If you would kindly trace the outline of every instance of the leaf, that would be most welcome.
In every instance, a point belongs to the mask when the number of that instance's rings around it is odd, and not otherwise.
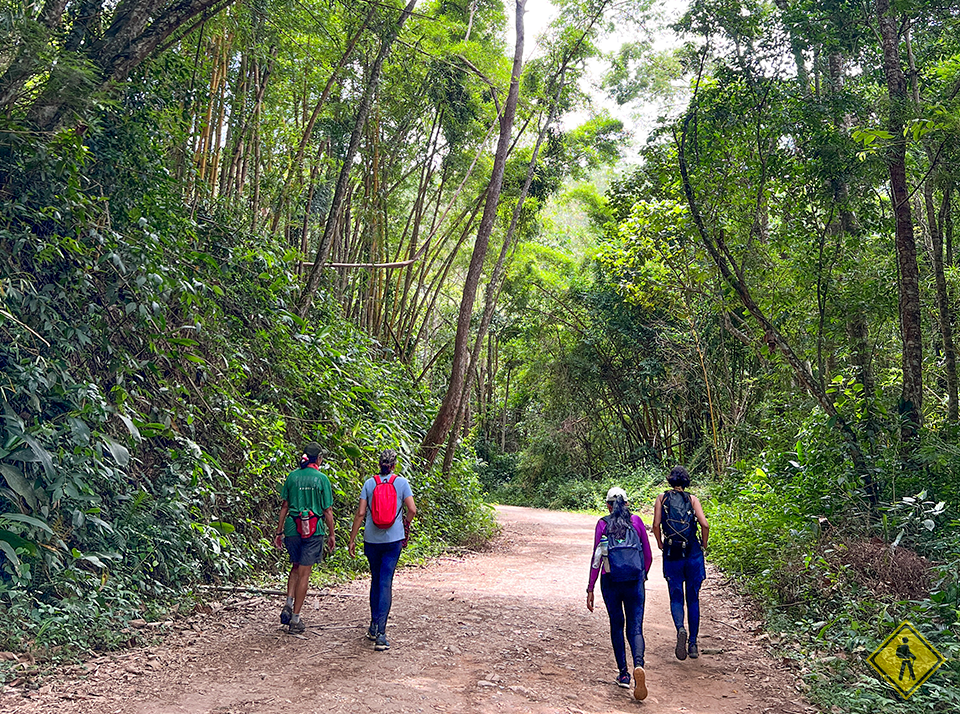
[[[38,550],[35,544],[22,538],[23,537],[6,530],[0,530],[0,543],[7,543],[15,550],[19,548],[25,550],[33,556],[37,555]]]
[[[103,440],[117,464],[123,467],[128,465],[130,461],[130,455],[129,451],[126,447],[110,437],[106,435],[102,435]]]
[[[362,457],[363,453],[361,449],[354,445],[350,444],[345,444],[342,448],[345,454],[352,459],[358,459]]]
[[[936,524],[932,519],[926,519],[922,521],[922,525],[929,531],[934,531]]]
[[[141,438],[141,434],[131,418],[123,414],[118,413],[116,416],[124,423],[134,440],[139,441]]]
[[[75,417],[70,417],[68,420],[75,435],[81,443],[88,443],[91,437],[91,431],[84,421]]]
[[[37,501],[35,491],[25,478],[19,469],[9,464],[0,464],[0,471],[5,479],[10,488],[24,499],[33,511],[37,511]]]
[[[220,534],[225,536],[235,532],[236,528],[231,524],[227,522],[217,521],[209,523],[211,527],[218,531]]]
[[[86,554],[81,557],[81,559],[89,562],[100,568],[105,569],[107,566],[95,555],[90,554]]]
[[[20,564],[21,562],[14,547],[3,539],[0,533],[0,551],[3,551],[14,567],[18,575],[20,574]]]
[[[43,467],[48,478],[54,480],[56,477],[54,470],[52,457],[50,453],[40,445],[38,441],[25,431],[17,436],[28,445],[31,450]]]
[[[15,513],[5,513],[0,515],[0,520],[16,521],[31,525],[47,532],[51,535],[55,535],[50,526],[44,521],[38,518],[27,515]]]
[[[899,544],[905,534],[905,530],[900,530],[897,536],[890,546],[891,550],[895,549]]]

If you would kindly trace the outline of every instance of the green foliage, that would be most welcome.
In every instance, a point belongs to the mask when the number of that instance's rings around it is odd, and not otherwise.
[[[47,139],[12,130],[3,134],[0,245],[5,258],[0,276],[0,367],[3,373],[0,455],[0,614],[6,623],[0,648],[45,648],[50,655],[121,646],[135,638],[124,624],[132,618],[158,619],[170,604],[198,584],[237,580],[281,565],[267,538],[275,526],[279,489],[304,440],[317,440],[326,446],[339,532],[347,533],[360,488],[382,448],[396,448],[408,464],[426,426],[428,397],[382,349],[344,320],[334,302],[321,298],[307,322],[291,309],[300,289],[291,250],[246,231],[233,214],[213,208],[194,217],[166,168],[161,146],[145,131],[151,112],[109,115],[84,136],[68,131]],[[412,479],[423,518],[409,557],[423,558],[449,543],[479,543],[493,527],[472,471],[459,463],[450,478],[428,473]],[[357,568],[339,555],[328,563],[333,579]]]
[[[656,469],[641,468],[634,470],[623,470],[606,472],[594,480],[558,473],[547,478],[542,477],[533,479],[523,473],[503,474],[489,491],[488,498],[494,502],[512,505],[559,510],[588,511],[603,511],[607,491],[615,485],[626,489],[630,503],[638,512],[651,506],[656,497],[664,488],[664,474]],[[504,461],[502,457],[498,460],[502,467]]]

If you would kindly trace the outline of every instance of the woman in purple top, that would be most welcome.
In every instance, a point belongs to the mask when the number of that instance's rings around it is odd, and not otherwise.
[[[587,608],[592,612],[594,608],[594,588],[599,575],[601,591],[610,622],[612,644],[619,673],[616,681],[619,687],[630,688],[631,677],[627,664],[624,637],[625,628],[634,663],[633,677],[635,698],[641,700],[647,697],[644,669],[644,640],[642,630],[645,596],[645,581],[652,562],[652,553],[644,524],[639,516],[631,514],[627,504],[625,491],[617,486],[608,491],[606,501],[610,515],[600,519],[596,525],[593,555],[587,591]],[[634,580],[617,581],[611,576],[607,551],[608,545],[626,540],[628,527],[635,530],[641,546],[643,558],[642,576]]]

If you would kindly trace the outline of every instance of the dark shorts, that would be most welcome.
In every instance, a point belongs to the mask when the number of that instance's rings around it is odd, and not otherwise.
[[[323,552],[323,548],[326,537],[319,532],[307,539],[302,538],[298,535],[284,537],[284,544],[290,556],[291,563],[307,566],[311,566],[321,561]]]

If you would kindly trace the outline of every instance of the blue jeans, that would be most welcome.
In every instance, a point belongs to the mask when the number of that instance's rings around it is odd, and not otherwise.
[[[668,585],[671,613],[675,625],[678,630],[684,626],[684,594],[686,597],[686,605],[689,624],[688,635],[690,644],[696,644],[700,623],[699,590],[705,578],[705,568],[704,557],[702,551],[690,557],[677,560],[663,560],[663,573]]]
[[[392,603],[392,587],[393,579],[401,551],[402,540],[388,543],[370,543],[364,542],[364,553],[369,563],[371,574],[370,599],[371,617],[371,623],[379,633],[385,633],[386,623]]]
[[[626,634],[633,658],[634,667],[643,666],[645,645],[642,629],[645,599],[645,584],[643,579],[625,582],[613,582],[607,574],[602,574],[600,580],[600,588],[610,621],[611,640],[618,669],[621,674],[628,673],[624,639],[624,631],[626,625]]]

